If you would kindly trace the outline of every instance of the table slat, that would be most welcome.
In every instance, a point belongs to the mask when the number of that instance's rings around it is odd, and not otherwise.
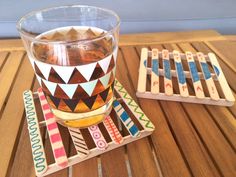
[[[22,60],[22,58],[25,52],[23,51],[18,51],[16,52],[11,52],[4,66],[1,71],[0,78],[1,91],[0,98],[0,111],[3,107],[4,103],[6,100],[8,93],[12,90],[10,89],[11,87],[13,82],[19,67]]]
[[[33,76],[33,71],[30,67],[29,61],[28,61],[27,57],[25,57],[19,71],[12,89],[11,95],[9,96],[8,101],[2,115],[0,122],[0,134],[3,136],[0,136],[0,152],[1,156],[0,165],[1,166],[0,171],[0,176],[5,176],[11,159],[11,154],[12,156],[14,150],[14,146],[17,140],[17,134],[18,134],[23,115],[24,109],[22,98],[22,94],[24,90],[31,88],[31,87],[33,80],[34,74]]]

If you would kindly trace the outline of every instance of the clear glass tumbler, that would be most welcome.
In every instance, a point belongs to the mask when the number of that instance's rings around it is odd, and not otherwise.
[[[75,5],[67,6],[55,7],[32,12],[21,18],[17,24],[17,28],[20,34],[27,52],[29,59],[53,113],[55,114],[58,122],[66,126],[77,127],[84,128],[99,123],[110,113],[112,107],[114,82],[118,47],[118,41],[120,20],[116,13],[110,10],[91,6],[86,6]]]

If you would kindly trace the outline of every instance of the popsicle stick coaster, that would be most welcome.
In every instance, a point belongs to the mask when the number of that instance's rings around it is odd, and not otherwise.
[[[159,51],[155,48],[150,51],[146,51],[146,49],[141,51],[141,59],[145,57],[145,61],[140,61],[140,66],[143,69],[139,69],[139,78],[147,78],[147,75],[150,75],[151,79],[150,83],[151,89],[147,91],[146,85],[149,80],[146,80],[145,84],[138,80],[138,88],[141,88],[142,88],[142,92],[138,89],[136,95],[141,98],[156,99],[160,100],[175,101],[192,103],[205,104],[224,106],[231,106],[235,103],[235,99],[215,55],[214,53],[204,54],[200,52],[195,54],[187,51],[185,53],[181,53],[176,50],[172,52],[165,50]],[[149,57],[152,62],[152,66],[148,67],[146,64]],[[173,84],[171,79],[176,78],[178,82],[178,86],[174,85]],[[193,85],[194,94],[190,95],[188,89],[192,87]],[[164,77],[164,83],[156,82],[160,81],[160,77]],[[163,69],[160,68],[160,58],[163,62]],[[174,63],[174,69],[171,69],[170,63]],[[161,84],[163,84],[164,91],[160,91]],[[224,96],[220,97],[219,92],[223,92]],[[187,65],[184,65],[183,60],[187,61]],[[206,88],[201,84],[206,83]],[[216,87],[217,82],[220,87]],[[159,89],[155,87],[159,87]]]
[[[37,175],[43,174],[47,169],[47,163],[44,150],[42,138],[41,138],[39,126],[33,97],[32,93],[30,90],[26,90],[23,94],[23,98],[25,107],[26,116],[28,127],[29,134],[30,138],[30,141],[32,149],[33,160],[36,174]]]
[[[102,154],[113,149],[123,146],[126,144],[147,136],[153,132],[154,126],[152,123],[130,96],[121,84],[116,79],[114,91],[116,93],[116,97],[114,100],[112,114],[108,115],[100,124],[91,126],[82,130],[77,128],[67,128],[69,135],[70,133],[71,141],[70,148],[76,150],[67,157],[64,149],[62,140],[69,137],[62,137],[65,133],[61,134],[56,122],[56,118],[51,111],[46,99],[40,87],[34,97],[36,98],[37,93],[40,101],[40,107],[34,108],[34,102],[39,100],[33,98],[32,94],[29,90],[24,93],[24,100],[27,120],[29,116],[28,125],[29,127],[33,126],[35,129],[29,129],[31,140],[37,140],[30,143],[39,143],[32,146],[32,152],[34,153],[35,148],[38,144],[41,146],[37,146],[37,153],[33,154],[34,158],[36,157],[36,161],[34,162],[36,174],[38,176],[45,176],[88,159]],[[48,136],[51,144],[51,150],[47,149],[44,149],[42,142],[47,137],[41,137],[38,125],[45,126],[47,127]],[[48,151],[53,151],[55,162],[47,165],[44,151],[50,154]],[[39,123],[36,116],[37,111],[42,111],[45,120]],[[123,124],[123,130],[118,128],[119,124]],[[128,134],[123,133],[124,129],[127,129]],[[110,136],[110,140],[105,139],[105,137]],[[35,135],[37,134],[36,139],[32,139]],[[60,152],[56,150],[60,148]]]

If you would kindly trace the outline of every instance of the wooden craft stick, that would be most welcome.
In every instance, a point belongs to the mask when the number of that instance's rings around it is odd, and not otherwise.
[[[188,97],[189,95],[189,94],[187,86],[186,79],[183,68],[180,55],[179,51],[175,51],[177,50],[173,51],[173,57],[175,62],[175,66],[177,74],[178,82],[180,93],[180,95],[184,97]]]
[[[43,146],[43,142],[41,136],[38,122],[37,113],[36,113],[34,101],[32,93],[30,90],[26,90],[23,94],[23,98],[25,107],[26,116],[28,127],[28,129],[29,133],[33,159],[36,175],[40,175],[44,173],[47,169],[48,167],[45,155],[44,147]]]
[[[191,75],[194,88],[196,96],[196,97],[201,99],[205,98],[204,92],[202,86],[199,75],[198,74],[197,68],[192,54],[191,52],[185,52],[187,60]]]
[[[67,166],[68,165],[68,161],[67,157],[62,141],[61,137],[56,121],[54,114],[51,112],[50,107],[41,88],[39,88],[38,91],[39,99],[41,104],[42,110],[46,124],[47,129],[49,136],[54,157],[57,164],[58,165],[63,168]]]
[[[129,132],[131,136],[136,137],[140,135],[140,132],[138,128],[134,123],[131,118],[130,118],[128,114],[119,102],[120,101],[114,100],[113,103],[113,107],[116,113],[121,120],[122,122]]]
[[[214,69],[215,73],[217,77],[223,92],[226,99],[228,101],[234,102],[235,100],[235,99],[227,82],[225,77],[219,64],[215,55],[216,54],[210,53],[208,55]]]
[[[165,94],[168,95],[173,95],[173,89],[171,77],[172,77],[171,75],[171,71],[169,57],[169,51],[167,50],[162,50],[163,67],[164,69],[164,84]]]
[[[121,144],[123,142],[123,138],[116,126],[110,116],[107,116],[104,120],[103,122],[105,127],[114,143],[119,144]]]
[[[152,49],[152,58],[151,56],[152,62],[152,66],[151,81],[151,93],[156,94],[160,93],[159,92],[159,71],[158,73],[159,65],[159,60],[158,49]]]
[[[139,71],[138,86],[137,91],[143,93],[146,91],[146,78],[147,72],[146,68],[147,66],[148,50],[147,48],[142,48],[141,55],[140,64]]]
[[[142,126],[146,131],[152,131],[156,128],[155,127],[152,123],[147,117],[137,104],[131,97],[125,89],[118,80],[115,80],[115,85],[114,87],[119,96],[123,99],[124,102],[135,116],[138,120]]]
[[[215,100],[219,100],[220,99],[215,85],[210,73],[207,62],[206,62],[204,54],[200,52],[198,52],[197,55],[198,61],[200,62],[200,66],[203,73],[204,77],[211,99]]]
[[[108,146],[108,145],[98,126],[96,125],[92,125],[94,126],[90,126],[88,129],[96,146],[99,150],[105,150]]]
[[[68,127],[69,132],[71,136],[72,140],[78,155],[79,155],[80,158],[84,158],[88,156],[89,152],[89,150],[83,137],[80,130],[78,129],[80,128],[76,128]]]

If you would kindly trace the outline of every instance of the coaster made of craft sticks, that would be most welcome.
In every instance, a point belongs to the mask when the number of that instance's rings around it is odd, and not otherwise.
[[[175,50],[172,52],[165,50],[160,51],[157,49],[153,49],[150,51],[146,48],[142,48],[141,53],[139,72],[137,92],[136,95],[141,98],[184,102],[193,103],[216,105],[225,106],[231,106],[235,103],[235,99],[215,55],[216,54],[210,53],[206,55],[200,52],[193,54],[192,52],[186,51],[185,53],[181,53]],[[178,83],[178,88],[174,88],[173,80],[172,80],[175,76]],[[150,75],[150,84],[151,82],[150,90],[147,89],[147,80]],[[194,95],[190,95],[189,92],[188,87],[192,87],[193,85]],[[160,77],[164,78],[161,84],[160,81],[161,81]],[[203,82],[205,82],[205,87],[202,86]],[[161,85],[164,88],[161,92]],[[183,67],[183,62],[187,63]],[[161,69],[160,65],[164,66]],[[173,64],[172,69],[171,66],[172,62]],[[216,83],[218,86],[217,88]]]
[[[131,97],[120,83],[116,79],[115,82],[114,90],[115,96],[111,114],[104,119],[105,120],[97,125],[91,126],[85,129],[73,128],[64,128],[68,130],[70,136],[75,150],[75,154],[67,157],[60,131],[58,127],[61,126],[56,123],[56,118],[51,111],[41,88],[39,88],[37,92],[33,94],[28,90],[23,93],[25,107],[27,120],[29,129],[29,133],[31,142],[34,165],[37,176],[45,176],[76,164],[88,159],[102,154],[106,152],[147,136],[153,132],[155,128],[151,121],[150,121],[137,104]],[[48,138],[49,138],[51,146],[50,145],[55,161],[51,164],[47,164],[45,152],[49,149],[45,149],[42,139]],[[46,126],[48,136],[42,137],[40,133],[40,127],[44,126]],[[38,110],[43,113],[43,121],[39,121],[37,114]],[[41,107],[39,108],[35,106],[34,102],[38,102],[38,97]],[[91,148],[91,143],[96,145]],[[106,137],[109,136],[109,141]]]

